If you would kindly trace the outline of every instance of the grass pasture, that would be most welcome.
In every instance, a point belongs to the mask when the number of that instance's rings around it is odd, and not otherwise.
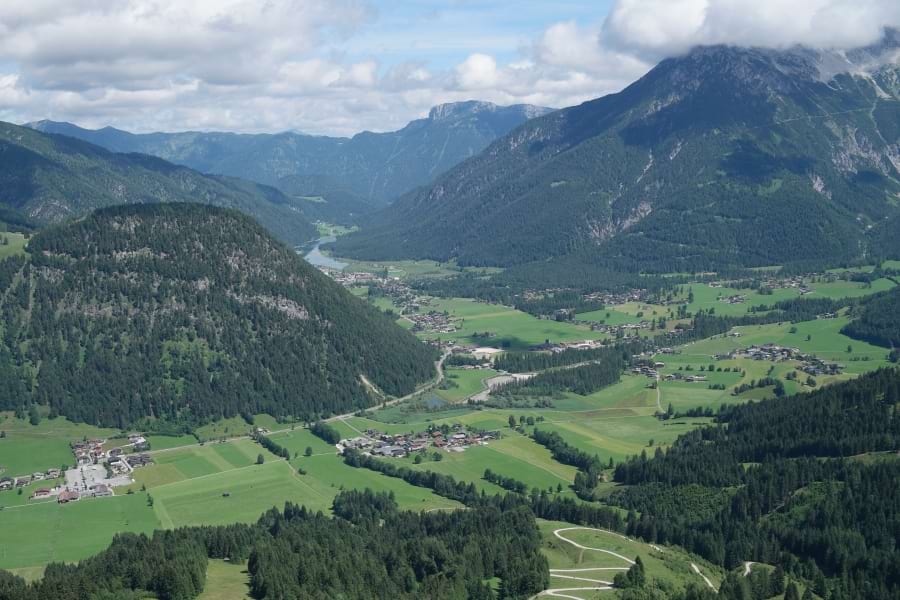
[[[639,555],[644,564],[648,580],[659,580],[666,589],[682,590],[691,583],[705,585],[704,581],[693,570],[690,563],[695,563],[717,588],[724,578],[724,573],[718,568],[675,547],[653,547],[643,542],[608,532],[582,529],[559,531],[561,536],[582,546],[607,550],[633,560]],[[630,564],[615,556],[594,550],[583,549],[558,538],[553,532],[574,527],[568,523],[537,520],[544,540],[543,552],[548,559],[551,571],[550,588],[573,588],[591,585],[586,582],[564,578],[559,575],[582,577],[611,581],[617,571],[608,569],[627,568]],[[596,591],[565,592],[573,597],[589,600],[599,597]],[[567,571],[573,569],[601,569],[605,570],[575,572]]]
[[[303,484],[287,462],[273,459],[262,465],[253,464],[245,467],[200,476],[190,479],[156,486],[149,490],[154,499],[153,509],[162,525],[168,528],[192,525],[216,525],[240,522],[254,522],[264,512],[274,506],[281,508],[287,500],[305,505],[313,509],[327,510],[331,504],[315,494],[311,494],[308,485]]]
[[[38,426],[33,426],[26,420],[18,419],[11,413],[1,413],[0,418],[0,431],[5,432],[5,437],[0,439],[0,467],[4,476],[16,476],[30,474],[36,471],[44,471],[49,468],[58,468],[63,464],[72,465],[75,459],[70,447],[70,442],[86,438],[101,438],[120,433],[116,430],[98,428],[90,425],[73,423],[62,417],[54,419],[42,419]]]
[[[249,576],[246,563],[234,563],[210,558],[207,568],[207,578],[204,590],[197,598],[197,600],[249,600]]]
[[[10,256],[25,253],[25,247],[28,241],[24,234],[13,232],[0,232],[0,260],[4,259]]]
[[[586,326],[538,318],[510,307],[458,298],[435,298],[428,310],[447,311],[451,316],[451,320],[459,324],[459,330],[453,333],[439,334],[421,332],[420,337],[429,339],[454,340],[469,344],[485,345],[513,349],[525,349],[530,346],[542,343],[549,339],[552,342],[571,342],[604,338],[605,334],[593,332]],[[490,337],[475,336],[489,332]]]
[[[472,370],[449,368],[445,372],[445,381],[443,385],[434,391],[437,396],[450,403],[458,403],[485,389],[484,380],[497,375],[497,371],[490,369],[482,369]]]
[[[127,531],[149,533],[160,527],[160,522],[155,513],[147,504],[147,496],[143,493],[95,499],[88,499],[61,506],[55,502],[45,502],[9,508],[0,511],[0,529],[3,533],[4,543],[0,544],[0,568],[30,568],[56,561],[74,561],[95,554],[109,545],[115,533]]]

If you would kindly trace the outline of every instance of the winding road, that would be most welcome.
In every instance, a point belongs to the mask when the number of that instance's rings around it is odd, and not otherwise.
[[[603,577],[603,572],[616,572],[626,571],[636,562],[627,557],[608,549],[585,546],[566,537],[562,534],[569,531],[589,531],[598,532],[618,537],[624,540],[639,543],[625,536],[612,531],[588,527],[574,526],[554,530],[553,534],[557,538],[581,550],[599,552],[610,555],[625,562],[628,566],[618,567],[603,567],[564,569],[550,569],[550,577],[579,583],[583,587],[552,588],[543,591],[534,596],[531,600],[541,597],[550,597],[565,598],[571,600],[584,600],[581,596],[571,595],[575,592],[582,592],[605,591],[614,589],[612,582],[598,577]],[[696,564],[691,563],[692,570],[712,589],[716,590],[715,586],[700,570]],[[650,548],[658,552],[663,552],[662,548],[653,544],[647,544]]]
[[[610,555],[623,561],[629,565],[621,567],[603,567],[568,569],[550,569],[550,578],[562,579],[589,585],[583,587],[551,588],[537,594],[534,598],[542,596],[549,597],[565,598],[571,600],[584,600],[579,596],[575,596],[570,593],[582,591],[605,591],[614,589],[611,581],[596,578],[604,572],[617,572],[626,571],[635,561],[608,549],[585,546],[565,537],[563,533],[569,531],[583,530],[599,532],[619,537],[628,540],[625,536],[606,530],[587,527],[568,527],[557,529],[553,532],[555,537],[579,549],[604,553]]]

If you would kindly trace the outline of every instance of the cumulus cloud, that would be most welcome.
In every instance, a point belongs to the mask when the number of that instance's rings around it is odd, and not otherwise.
[[[48,118],[71,120],[87,126],[113,125],[138,131],[200,129],[251,131],[293,130],[346,135],[365,129],[390,130],[426,113],[433,104],[477,98],[502,103],[527,103],[561,107],[619,90],[651,68],[659,59],[683,52],[694,45],[723,43],[783,47],[799,43],[818,47],[849,48],[876,41],[886,25],[900,26],[900,1],[891,0],[615,0],[608,13],[592,20],[550,22],[531,40],[499,33],[493,38],[510,46],[504,56],[488,46],[489,37],[458,32],[470,44],[447,44],[446,35],[429,38],[428,18],[402,25],[402,36],[409,46],[400,61],[379,55],[379,51],[396,54],[398,46],[385,43],[391,32],[377,33],[369,55],[359,50],[366,33],[384,26],[377,11],[364,0],[32,0],[0,3],[0,119],[20,121]],[[420,48],[441,48],[452,59],[435,66],[427,55],[415,56]],[[458,9],[465,4],[451,4],[444,12]]]
[[[883,27],[900,25],[900,2],[894,0],[712,0],[617,0],[604,23],[601,44],[653,60],[683,52],[695,45],[724,44],[781,48],[800,44],[818,48],[841,49],[863,46],[877,41],[883,33]]]

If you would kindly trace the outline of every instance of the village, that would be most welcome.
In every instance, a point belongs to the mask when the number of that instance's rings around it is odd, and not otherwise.
[[[800,370],[812,376],[833,375],[838,375],[843,372],[844,366],[836,363],[827,362],[811,354],[802,353],[799,349],[779,346],[772,343],[761,345],[754,345],[725,354],[716,355],[717,360],[725,360],[737,358],[746,358],[754,360],[776,362],[793,360],[801,363]]]
[[[127,444],[104,450],[107,440],[96,439],[73,442],[71,446],[75,461],[75,467],[66,470],[54,468],[24,476],[0,478],[0,491],[18,489],[42,481],[48,481],[48,487],[33,490],[30,499],[41,500],[55,497],[60,504],[64,504],[86,498],[94,498],[114,496],[113,488],[129,485],[134,482],[131,476],[133,469],[152,464],[154,460],[144,451],[149,450],[149,444],[143,436],[132,433]],[[131,450],[132,454],[126,454],[127,449]]]
[[[338,452],[342,454],[347,449],[357,449],[365,454],[389,458],[402,458],[415,453],[424,453],[430,448],[436,451],[441,450],[448,452],[463,452],[470,447],[487,445],[489,441],[500,439],[501,435],[499,431],[486,432],[466,429],[461,424],[456,424],[451,427],[447,426],[439,427],[430,426],[427,430],[409,434],[388,434],[369,428],[364,435],[342,440],[337,444]]]

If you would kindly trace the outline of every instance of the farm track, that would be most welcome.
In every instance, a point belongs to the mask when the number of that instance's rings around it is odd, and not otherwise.
[[[695,573],[701,577],[705,582],[709,588],[716,592],[716,588],[713,584],[709,579],[709,578],[702,573],[699,568],[695,563],[691,563],[691,566]]]
[[[541,596],[563,598],[574,600],[584,600],[579,596],[572,595],[567,592],[585,592],[606,591],[614,589],[611,581],[589,577],[583,577],[575,574],[585,574],[593,572],[614,571],[627,571],[629,567],[598,567],[596,568],[566,569],[550,569],[550,576],[553,578],[584,582],[592,585],[588,587],[553,588],[545,590],[534,596],[532,600]],[[583,527],[569,527],[554,530],[554,536],[563,541],[581,550],[595,551],[607,554],[624,561],[629,565],[633,565],[634,561],[622,555],[607,549],[584,546],[563,536],[562,532],[577,530],[596,531],[616,536],[628,540],[625,536],[609,531],[595,528]]]
[[[565,598],[573,600],[584,600],[580,597],[572,595],[566,592],[591,591],[605,591],[614,589],[611,581],[589,577],[582,577],[574,574],[588,574],[592,572],[615,571],[626,571],[636,562],[611,550],[586,546],[578,543],[563,536],[563,532],[580,530],[599,532],[615,536],[627,541],[632,541],[625,536],[611,531],[595,528],[575,526],[571,527],[556,529],[553,533],[555,537],[579,549],[604,553],[626,562],[629,567],[603,567],[570,569],[550,569],[550,576],[555,578],[586,582],[595,585],[588,587],[554,588],[543,591],[532,597],[532,600],[542,596]],[[703,574],[695,563],[691,563],[692,568],[712,590],[717,590],[712,582]],[[658,552],[663,552],[662,548],[653,544],[647,544],[650,548]],[[749,568],[752,563],[745,563],[745,575],[749,572]]]

